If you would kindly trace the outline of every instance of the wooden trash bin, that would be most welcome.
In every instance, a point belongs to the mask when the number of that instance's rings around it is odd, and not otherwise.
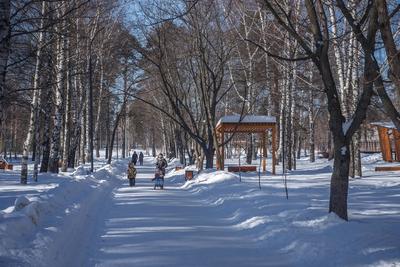
[[[185,170],[185,181],[192,180],[194,176],[194,171],[192,170]]]

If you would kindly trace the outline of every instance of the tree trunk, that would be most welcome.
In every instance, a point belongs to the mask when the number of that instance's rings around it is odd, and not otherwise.
[[[87,141],[86,136],[87,136],[86,131],[87,133],[87,125],[86,121],[87,117],[86,115],[87,111],[86,104],[86,90],[81,85],[82,90],[82,94],[84,94],[83,101],[84,101],[82,105],[84,106],[83,109],[82,115],[80,121],[81,126],[81,130],[80,135],[81,133],[80,140],[80,162],[81,164],[85,164],[86,162],[86,145]]]
[[[10,0],[0,0],[0,137],[2,137],[3,142],[5,141],[4,137],[5,137],[4,131],[5,127],[5,106],[6,102],[5,98],[7,93],[6,90],[6,76],[9,57],[11,48],[10,47],[11,32],[10,21],[10,13],[11,9]],[[2,146],[5,147],[5,142]]]
[[[124,114],[122,129],[122,158],[124,159],[126,156],[126,117]]]
[[[89,87],[88,104],[89,107],[88,112],[89,116],[88,117],[88,134],[89,132],[88,139],[89,137],[88,147],[89,151],[88,152],[89,157],[88,160],[91,163],[90,168],[90,172],[94,172],[94,164],[93,160],[94,160],[93,154],[94,146],[94,135],[93,110],[93,78],[93,73],[92,52],[92,39],[90,43],[89,56],[89,65],[88,69],[89,73],[88,81],[89,79],[88,85],[89,83],[88,89]]]
[[[152,133],[151,132],[152,136],[152,156],[155,157],[156,157],[156,153],[155,138],[155,130],[153,127],[151,131]]]
[[[115,137],[117,130],[118,126],[119,118],[117,117],[115,124],[113,128],[112,135],[111,133],[110,143],[109,147],[108,154],[107,164],[111,164],[112,158],[113,149],[115,138]]]
[[[357,177],[362,177],[362,170],[361,157],[360,148],[361,134],[361,130],[357,131],[353,138],[354,154],[354,175]]]
[[[51,122],[52,106],[52,91],[49,87],[51,83],[51,78],[49,78],[49,81],[44,92],[42,94],[42,109],[44,113],[43,120],[44,121],[43,130],[42,152],[42,160],[40,170],[41,174],[43,172],[47,172],[49,163],[50,153],[51,142],[50,137]]]
[[[214,149],[212,148],[213,149],[208,149],[205,147],[203,147],[203,153],[206,159],[206,169],[213,168],[214,153]]]
[[[64,140],[63,154],[62,171],[66,172],[70,163],[69,158],[71,146],[71,133],[73,124],[72,123],[72,104],[73,98],[72,90],[73,92],[72,83],[71,71],[72,67],[70,61],[70,56],[69,51],[70,49],[69,44],[69,40],[67,40],[67,46],[66,54],[67,62],[66,67],[67,65],[66,74],[66,104],[65,117]]]
[[[90,162],[91,160],[90,144],[91,140],[90,136],[91,134],[91,100],[92,102],[91,95],[91,76],[92,68],[91,70],[92,65],[91,46],[90,44],[88,46],[87,63],[86,70],[88,74],[88,77],[86,77],[86,87],[85,85],[86,91],[86,101],[85,105],[86,109],[85,116],[86,127],[85,136],[85,160],[86,162]],[[88,39],[88,43],[91,43],[90,42]]]
[[[251,134],[249,134],[247,138],[247,147],[246,158],[246,162],[247,164],[251,164],[252,163],[253,143],[253,139]]]
[[[329,16],[332,27],[332,43],[333,45],[334,55],[337,72],[339,84],[339,91],[341,99],[341,103],[345,103],[345,91],[344,70],[343,57],[340,50],[340,47],[337,40],[338,36],[337,27],[337,21],[335,11],[333,5],[329,5]]]
[[[348,178],[350,163],[350,147],[335,139],[334,166],[333,172],[331,178],[330,195],[329,212],[334,212],[340,217],[346,220],[348,219],[347,210],[348,184]]]
[[[301,150],[303,143],[302,145],[302,141],[303,139],[301,135],[298,135],[297,140],[297,154],[296,159],[300,159],[301,157]]]
[[[110,164],[111,164],[112,159],[112,155],[115,138],[115,137],[121,118],[125,112],[126,99],[125,98],[123,105],[122,103],[121,109],[118,113],[115,121],[113,131],[112,131],[110,143],[108,153],[108,158],[107,163]],[[118,137],[117,135],[117,139],[118,141]],[[117,148],[118,150],[118,146],[117,144]]]
[[[62,125],[64,109],[64,82],[65,78],[64,76],[65,58],[66,38],[63,36],[59,36],[57,43],[57,53],[56,80],[55,89],[56,95],[55,106],[56,110],[55,113],[53,130],[51,144],[51,148],[49,164],[49,171],[53,173],[59,173],[59,166],[61,143],[61,137]],[[62,24],[57,27],[57,32],[61,33],[64,29],[65,23],[64,21]],[[58,12],[59,12],[58,17],[60,18],[62,17],[62,13],[59,9]]]
[[[21,184],[27,184],[28,171],[28,167],[27,163],[28,159],[29,149],[34,138],[35,140],[34,152],[36,150],[36,146],[40,146],[36,141],[39,134],[39,107],[40,101],[39,79],[39,74],[41,66],[42,54],[42,49],[44,38],[44,32],[40,31],[38,40],[36,56],[36,60],[34,77],[33,84],[33,94],[31,108],[29,127],[28,133],[23,146],[23,152],[21,164]],[[44,25],[44,16],[46,9],[46,3],[44,0],[42,3],[42,18],[40,24],[40,29],[43,29]],[[37,181],[37,171],[33,180]],[[35,169],[37,170],[37,165]]]
[[[378,19],[381,35],[384,45],[387,57],[387,61],[390,67],[390,78],[394,83],[396,88],[395,93],[395,107],[400,111],[400,63],[399,52],[395,40],[395,36],[398,34],[393,34],[392,29],[391,19],[389,15],[386,0],[377,0],[378,4],[378,9],[379,19]]]
[[[98,102],[98,106],[94,130],[94,144],[96,151],[96,157],[99,158],[100,156],[100,144],[99,139],[100,135],[99,132],[100,124],[100,120],[102,112],[102,101],[103,97],[104,79],[104,67],[103,63],[102,48],[101,50],[99,64],[100,62],[100,79],[99,83]]]
[[[72,92],[72,110],[74,110],[74,114],[72,117],[72,133],[70,146],[68,154],[67,165],[68,168],[74,168],[75,164],[76,155],[79,150],[80,132],[81,130],[80,123],[80,119],[82,111],[82,107],[81,102],[78,96],[78,92],[80,91],[78,80],[78,78],[75,74],[74,79],[74,84]]]
[[[108,159],[109,152],[110,140],[111,139],[110,134],[110,102],[109,98],[107,101],[106,120],[106,142],[105,155],[105,159]]]

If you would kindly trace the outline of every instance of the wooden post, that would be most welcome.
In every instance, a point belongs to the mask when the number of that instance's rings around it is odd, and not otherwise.
[[[220,163],[220,158],[218,158],[218,155],[221,153],[217,153],[216,168],[218,170],[222,169],[221,168]],[[217,133],[218,136],[216,137],[220,137],[221,136]],[[219,149],[219,147],[216,148]]]
[[[276,164],[276,126],[275,124],[272,128],[272,172],[275,176],[276,172],[275,168]]]
[[[395,150],[396,160],[398,162],[400,162],[400,133],[397,129],[393,129],[393,134],[395,146]]]
[[[266,144],[266,132],[263,132],[261,135],[261,140],[262,152],[261,156],[263,157],[262,162],[263,171],[265,174],[266,170],[266,159],[267,155]]]
[[[224,145],[224,130],[222,127],[221,134],[221,138],[220,138],[222,146],[221,147],[221,154],[220,152],[221,158],[221,170],[224,170],[224,160],[225,158],[224,147],[223,143]]]
[[[380,144],[382,155],[383,160],[388,162],[392,162],[392,157],[390,141],[387,128],[378,126],[378,132],[379,136]]]

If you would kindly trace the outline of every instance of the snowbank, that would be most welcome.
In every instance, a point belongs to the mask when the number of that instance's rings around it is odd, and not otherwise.
[[[239,177],[235,174],[224,171],[206,170],[204,170],[199,174],[192,180],[186,182],[182,187],[184,189],[189,189],[195,186],[202,185],[207,185],[223,183],[232,183],[239,182]]]
[[[34,195],[30,194],[17,197],[13,206],[8,207],[0,212],[0,262],[12,262],[17,266],[56,266],[57,262],[47,256],[53,245],[63,247],[62,243],[70,237],[71,232],[59,232],[58,229],[78,229],[82,223],[87,223],[85,220],[84,210],[90,209],[93,204],[88,201],[90,199],[98,199],[100,195],[109,184],[114,176],[110,171],[111,167],[107,166],[101,168],[93,174],[87,175],[84,167],[80,166],[71,176],[63,175],[44,174],[40,176],[38,184],[32,185],[41,188],[40,184],[57,179],[58,184],[55,186],[50,186],[47,191],[39,192]]]

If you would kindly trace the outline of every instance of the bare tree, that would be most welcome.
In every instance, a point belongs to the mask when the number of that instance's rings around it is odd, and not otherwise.
[[[350,143],[354,134],[359,128],[365,118],[367,109],[373,92],[373,82],[369,79],[373,71],[371,67],[377,29],[376,22],[376,9],[371,10],[371,16],[368,26],[368,37],[369,42],[366,44],[369,52],[365,55],[364,76],[366,77],[362,92],[357,103],[357,107],[354,113],[347,120],[343,115],[340,100],[329,57],[330,37],[328,21],[322,1],[318,1],[314,2],[309,0],[304,1],[307,14],[309,18],[309,25],[311,30],[313,47],[309,45],[310,41],[304,38],[296,29],[292,22],[291,16],[279,3],[265,0],[263,3],[267,9],[271,12],[278,22],[292,37],[296,39],[308,58],[311,59],[318,70],[322,78],[328,102],[328,109],[330,117],[329,121],[330,129],[332,133],[334,142],[334,168],[331,179],[331,189],[329,211],[335,213],[340,217],[347,220],[347,208],[348,180],[350,160]]]

